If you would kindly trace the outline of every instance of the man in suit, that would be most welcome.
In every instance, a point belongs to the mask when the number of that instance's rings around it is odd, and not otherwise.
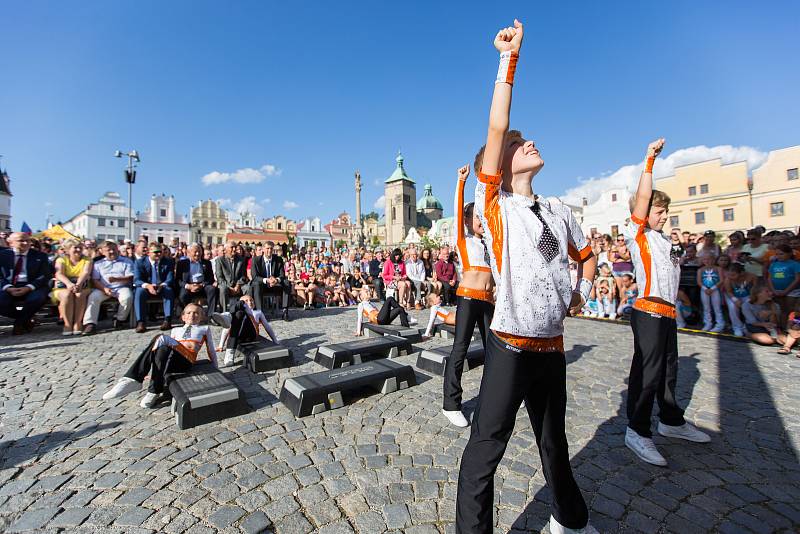
[[[192,243],[187,249],[187,258],[178,261],[175,276],[179,288],[178,299],[183,307],[200,297],[205,297],[207,302],[209,316],[216,311],[217,297],[217,284],[211,262],[204,258],[203,247],[197,243]]]
[[[49,294],[49,282],[54,274],[46,254],[31,249],[30,235],[16,231],[8,237],[9,248],[0,250],[0,315],[14,319],[13,335],[18,335],[30,332],[33,328],[33,316],[44,304]],[[17,306],[21,306],[21,310],[17,310]]]
[[[158,297],[162,298],[165,319],[160,328],[163,331],[170,330],[173,305],[175,295],[173,287],[174,281],[174,261],[169,258],[162,258],[162,248],[160,244],[156,243],[149,247],[149,256],[144,256],[136,260],[134,266],[134,284],[135,292],[134,296],[136,320],[136,333],[146,333],[147,302],[150,297]]]
[[[282,300],[283,314],[283,320],[289,320],[288,311],[288,302],[291,288],[285,274],[285,267],[283,258],[273,253],[275,244],[269,240],[263,247],[263,256],[253,256],[250,275],[250,293],[254,300],[257,309],[261,309],[262,298],[266,295],[280,296]]]
[[[223,309],[227,307],[228,311],[232,311],[232,307],[241,296],[246,292],[248,285],[246,262],[244,258],[235,254],[236,243],[232,241],[228,241],[224,248],[224,255],[219,258],[217,267],[218,279],[218,286]]]

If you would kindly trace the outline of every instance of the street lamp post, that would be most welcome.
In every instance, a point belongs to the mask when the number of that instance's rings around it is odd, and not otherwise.
[[[120,158],[124,156],[128,156],[128,163],[127,167],[124,171],[125,179],[128,184],[128,239],[133,241],[133,228],[132,205],[132,186],[136,178],[136,173],[134,161],[138,163],[140,162],[139,152],[134,149],[126,154],[118,150],[115,153],[115,157]]]

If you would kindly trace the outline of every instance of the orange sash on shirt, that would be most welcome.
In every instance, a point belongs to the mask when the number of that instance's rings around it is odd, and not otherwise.
[[[488,290],[479,289],[475,289],[459,285],[456,292],[456,295],[468,298],[484,301],[493,304],[494,302],[494,296],[492,291]]]
[[[522,350],[532,352],[559,352],[564,353],[563,340],[563,336],[558,336],[550,338],[535,338],[519,336],[493,330],[494,334],[500,339],[506,343]]]
[[[197,357],[200,351],[205,343],[205,336],[199,344],[195,350],[183,344],[184,343],[189,343],[194,344],[198,343],[194,340],[178,340],[178,344],[172,348],[180,354],[189,360],[192,364],[196,363]]]

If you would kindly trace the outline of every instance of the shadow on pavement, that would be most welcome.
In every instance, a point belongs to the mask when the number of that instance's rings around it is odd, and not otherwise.
[[[85,438],[96,432],[119,426],[122,422],[112,422],[90,426],[74,432],[68,432],[60,431],[33,435],[14,440],[8,440],[0,442],[0,449],[4,467],[19,464],[42,455],[69,443]]]

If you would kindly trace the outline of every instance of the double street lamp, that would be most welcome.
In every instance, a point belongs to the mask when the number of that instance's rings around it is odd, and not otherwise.
[[[120,158],[124,156],[128,157],[128,163],[127,167],[124,171],[125,180],[128,184],[128,239],[133,241],[133,229],[132,206],[132,186],[136,178],[136,164],[133,162],[140,163],[140,158],[139,154],[135,149],[126,154],[118,150],[115,153],[115,157]]]

